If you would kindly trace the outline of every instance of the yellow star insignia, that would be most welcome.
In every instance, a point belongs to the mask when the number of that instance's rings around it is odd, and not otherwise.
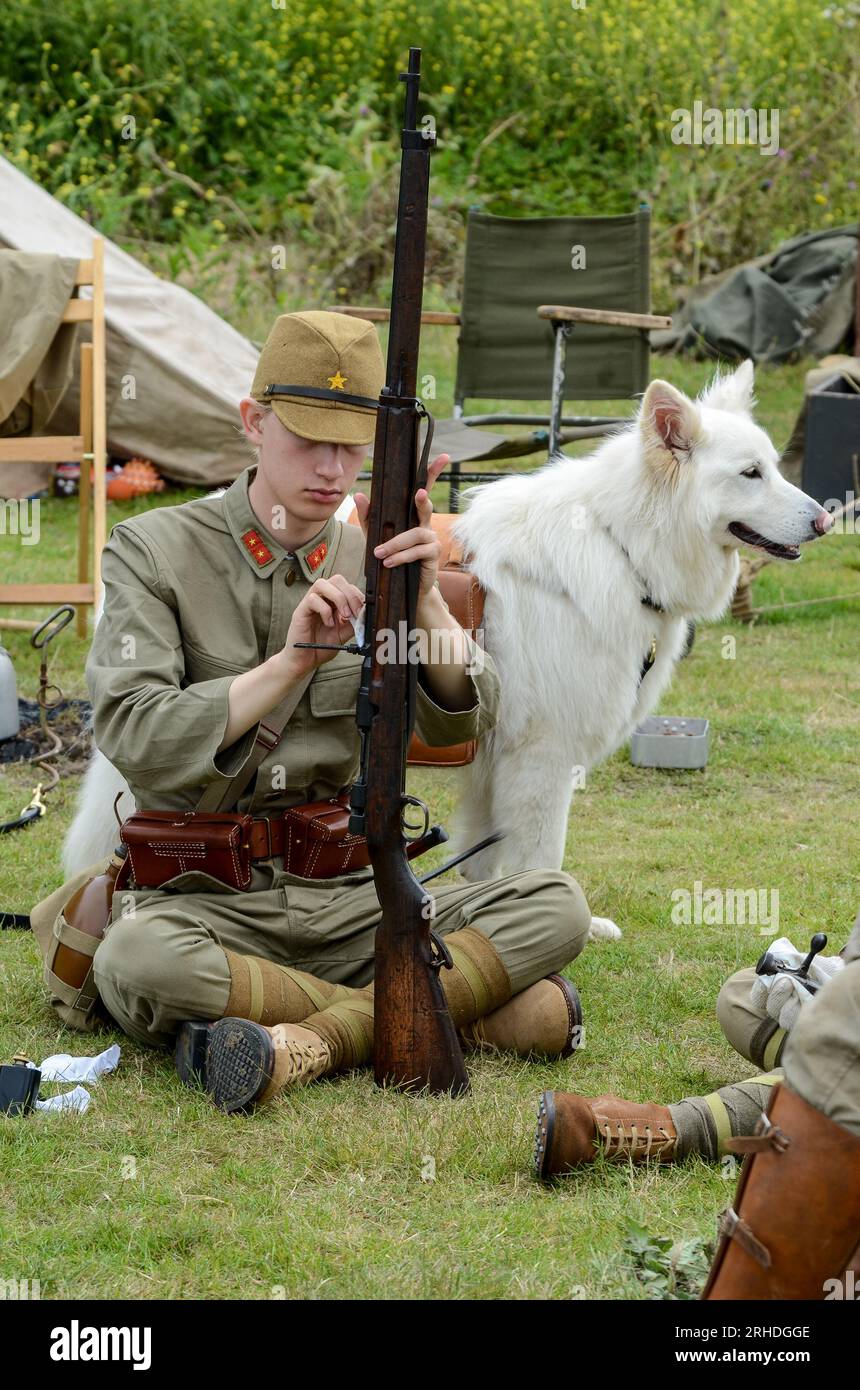
[[[346,379],[339,370],[334,375],[328,378],[329,385],[330,389],[339,389],[344,390]]]

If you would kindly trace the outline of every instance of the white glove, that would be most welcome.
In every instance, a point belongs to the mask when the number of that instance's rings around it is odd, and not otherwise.
[[[810,1002],[814,997],[795,976],[784,973],[755,977],[751,987],[751,1002],[756,1009],[762,1009],[789,1033],[796,1023],[801,1008]],[[820,988],[844,967],[845,961],[839,956],[824,957],[819,954],[814,959],[809,969],[807,979]],[[799,952],[787,938],[780,938],[769,947],[769,952],[794,970],[806,959],[807,951]]]

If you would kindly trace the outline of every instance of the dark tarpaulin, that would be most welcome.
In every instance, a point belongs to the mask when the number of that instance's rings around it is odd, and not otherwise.
[[[681,310],[674,314],[673,328],[651,333],[651,346],[656,351],[692,351],[698,355],[742,359],[750,357],[757,362],[779,362],[800,354],[818,356],[836,352],[845,342],[854,318],[858,232],[856,226],[846,226],[822,232],[805,233],[781,245],[774,253],[710,278],[693,288]]]

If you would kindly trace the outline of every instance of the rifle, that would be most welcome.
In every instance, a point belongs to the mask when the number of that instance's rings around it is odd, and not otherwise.
[[[415,718],[417,666],[398,650],[399,661],[382,664],[377,660],[378,632],[409,633],[415,626],[420,562],[386,568],[374,555],[375,546],[418,523],[413,499],[417,489],[425,485],[433,421],[416,394],[426,238],[430,156],[436,135],[416,128],[421,49],[409,48],[408,72],[399,74],[406,88],[386,378],[377,413],[365,568],[366,638],[356,716],[361,745],[359,776],[350,791],[350,831],[366,835],[382,917],[375,939],[375,1079],[378,1085],[462,1094],[469,1084],[462,1053],[439,978],[440,967],[453,965],[446,945],[432,929],[434,900],[414,875],[405,854],[406,831],[426,832],[430,820],[426,805],[405,794],[406,753]],[[409,805],[423,810],[424,827],[412,826],[405,817]],[[427,431],[420,460],[418,454],[420,419],[427,418]]]

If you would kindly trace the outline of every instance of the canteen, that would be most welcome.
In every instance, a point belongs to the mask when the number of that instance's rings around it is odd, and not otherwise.
[[[0,643],[0,740],[17,737],[20,727],[17,687],[14,669],[9,652]]]

